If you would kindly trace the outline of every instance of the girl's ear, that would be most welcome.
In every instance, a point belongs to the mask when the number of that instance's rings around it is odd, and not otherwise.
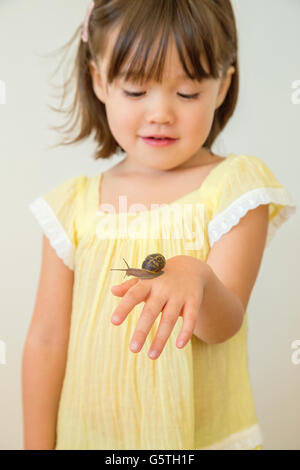
[[[227,71],[226,77],[222,79],[219,89],[216,105],[215,109],[219,108],[222,104],[226,97],[229,88],[231,83],[233,73],[235,73],[235,67],[231,66],[230,66]]]
[[[97,66],[93,60],[92,59],[89,63],[89,69],[91,76],[93,84],[93,88],[94,92],[98,98],[98,99],[104,103],[105,103],[105,93],[104,86],[101,75],[100,74]]]

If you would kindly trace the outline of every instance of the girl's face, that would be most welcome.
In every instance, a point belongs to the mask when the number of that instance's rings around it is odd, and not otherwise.
[[[93,61],[90,66],[95,95],[106,105],[107,117],[111,131],[115,139],[128,155],[126,159],[132,169],[145,173],[149,173],[149,169],[159,172],[177,167],[188,167],[203,161],[203,156],[207,154],[207,150],[202,147],[208,136],[212,125],[215,111],[223,102],[230,84],[233,67],[228,70],[227,77],[223,80],[207,79],[200,83],[192,80],[186,76],[180,62],[175,44],[171,42],[169,46],[162,83],[150,82],[142,85],[132,82],[125,82],[124,77],[118,76],[111,85],[107,85],[106,79],[107,61],[105,56],[98,67]],[[141,138],[155,135],[164,135],[177,139],[172,145],[161,147],[150,146]],[[116,32],[110,36],[107,52],[109,57],[116,38]],[[138,94],[130,97],[129,93]],[[127,68],[123,67],[122,72]]]

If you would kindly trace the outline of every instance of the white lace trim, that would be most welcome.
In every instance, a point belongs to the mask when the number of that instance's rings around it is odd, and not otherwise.
[[[62,225],[52,208],[48,204],[43,197],[39,197],[27,206],[31,211],[41,226],[44,232],[58,256],[71,270],[74,270],[74,247]]]
[[[198,450],[251,450],[258,446],[263,444],[263,436],[259,424],[256,424],[251,427],[239,432],[232,434],[226,438],[210,446],[201,448]]]
[[[239,221],[249,210],[257,207],[262,204],[274,203],[279,204],[284,206],[269,223],[266,246],[270,243],[277,229],[296,211],[296,207],[292,200],[288,191],[284,188],[275,188],[261,187],[248,192],[244,194],[232,203],[224,210],[210,221],[208,225],[208,235],[211,248],[215,242],[224,234],[228,232],[233,226],[237,225]]]

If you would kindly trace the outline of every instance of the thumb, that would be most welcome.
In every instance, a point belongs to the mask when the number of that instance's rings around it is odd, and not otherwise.
[[[132,278],[118,285],[115,285],[111,287],[111,291],[114,295],[119,296],[123,296],[127,291],[130,288],[137,283],[139,279],[135,278]]]

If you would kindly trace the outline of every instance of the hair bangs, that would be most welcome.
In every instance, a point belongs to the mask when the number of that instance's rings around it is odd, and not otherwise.
[[[129,18],[125,18],[115,43],[108,67],[108,84],[116,78],[124,77],[125,81],[131,81],[140,84],[150,81],[162,82],[168,48],[171,39],[174,39],[179,58],[184,72],[189,79],[201,81],[210,77],[218,78],[217,65],[215,59],[215,44],[212,37],[210,42],[202,38],[209,36],[203,20],[204,31],[199,33],[199,28],[195,21],[193,28],[192,13],[187,5],[183,8],[188,10],[183,17],[188,13],[191,18],[188,24],[182,20],[181,11],[173,2],[159,3],[160,8],[155,8],[154,16],[145,11],[137,25],[137,19],[131,17],[132,25]],[[203,66],[203,58],[208,65],[208,73]]]

